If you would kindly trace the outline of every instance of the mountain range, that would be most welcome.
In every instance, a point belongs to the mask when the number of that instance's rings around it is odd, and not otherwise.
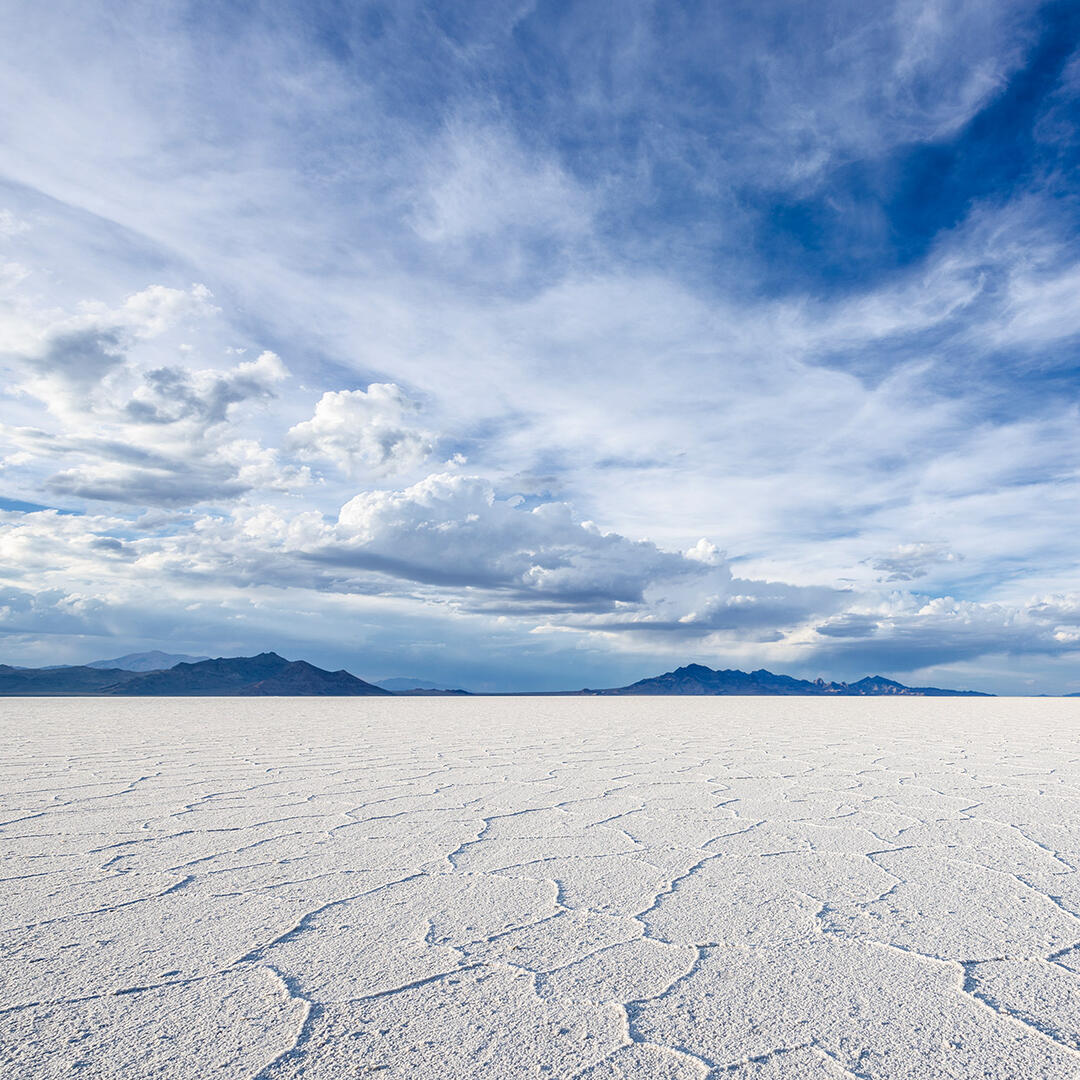
[[[167,669],[135,675],[104,689],[103,693],[125,696],[390,696],[389,692],[342,670],[330,672],[303,661],[288,661],[272,651],[252,657],[210,659],[194,663],[181,662]]]
[[[358,678],[343,670],[330,672],[303,661],[289,661],[272,652],[250,657],[222,658],[177,663],[167,668],[144,672],[92,666],[27,669],[0,665],[0,695],[187,696],[391,696],[390,692]]]
[[[467,692],[458,687],[452,686],[420,677],[393,677],[376,681],[374,684],[395,693],[418,691],[435,691],[460,694]]]
[[[116,666],[104,667],[104,660],[87,665],[40,668],[23,668],[0,664],[0,696],[417,696],[468,696],[467,691],[429,684],[425,687],[421,679],[386,680],[394,689],[365,681],[344,670],[330,672],[303,661],[289,661],[271,651],[256,656],[175,661],[174,653],[131,654],[109,662]],[[692,664],[621,687],[560,692],[572,696],[660,695],[715,696],[727,695],[838,696],[991,696],[972,691],[908,686],[881,676],[867,677],[853,683],[800,679],[759,669],[751,672]],[[164,666],[153,671],[120,667],[120,663],[147,663],[146,657],[160,657]]]
[[[736,669],[715,670],[699,664],[691,664],[655,677],[643,679],[628,686],[599,690],[582,690],[583,695],[680,695],[703,696],[733,695],[820,696],[992,696],[973,691],[964,691],[927,687],[909,687],[881,676],[868,676],[854,683],[799,679],[761,669],[747,673]]]

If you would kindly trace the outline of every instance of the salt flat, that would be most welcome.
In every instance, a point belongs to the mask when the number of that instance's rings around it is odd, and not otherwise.
[[[365,1076],[619,1078],[1078,1078],[1080,1062],[1080,702],[1049,700],[686,698],[458,699],[7,700],[0,703],[0,1013],[0,1073],[12,1077],[340,1078]]]

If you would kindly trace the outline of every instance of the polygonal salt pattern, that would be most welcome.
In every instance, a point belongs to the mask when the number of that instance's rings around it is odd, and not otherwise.
[[[23,1078],[326,1080],[373,1075],[421,1080],[552,1078],[559,1080],[851,1080],[1069,1079],[1080,1076],[1080,704],[1054,700],[576,699],[412,699],[3,700],[0,717],[0,1074]]]

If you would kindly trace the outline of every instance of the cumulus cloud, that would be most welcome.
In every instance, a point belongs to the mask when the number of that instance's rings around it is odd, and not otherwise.
[[[122,519],[106,516],[87,516],[61,513],[50,510],[35,512],[0,511],[0,563],[4,568],[4,578],[9,581],[29,582],[29,588],[41,584],[43,574],[68,572],[75,575],[88,567],[98,568],[104,550],[97,543],[102,540],[117,539],[126,524]]]
[[[433,452],[433,435],[409,423],[419,408],[400,387],[392,383],[371,383],[366,390],[325,392],[316,404],[313,417],[290,428],[285,442],[302,458],[309,460],[321,459],[330,461],[350,477],[366,473],[382,476],[408,470],[422,463]]]
[[[749,630],[764,630],[776,632],[798,626],[810,618],[841,607],[848,598],[845,590],[816,586],[798,586],[782,583],[733,578],[727,590],[722,594],[706,595],[694,609],[679,618],[679,627],[698,632]]]
[[[643,591],[652,580],[694,573],[700,568],[677,553],[663,551],[649,541],[636,541],[579,520],[565,503],[547,503],[527,510],[515,499],[497,499],[491,483],[481,477],[438,473],[404,489],[361,492],[342,507],[336,521],[327,525],[308,514],[291,522],[270,512],[247,524],[267,545],[336,571],[366,571],[409,582],[458,590],[501,594],[508,598],[553,600],[562,605],[607,608],[616,603],[641,602]],[[460,596],[466,608],[470,604],[468,592]]]
[[[630,649],[731,658],[731,650],[755,646],[757,661],[782,654],[829,671],[906,671],[1005,652],[1027,656],[1061,657],[1080,650],[1080,593],[1050,594],[1012,605],[922,597],[898,591],[881,603],[848,591],[736,577],[727,562],[701,560],[602,530],[577,518],[563,503],[524,509],[517,500],[496,498],[490,484],[477,477],[438,474],[402,490],[364,493],[347,503],[334,521],[310,510],[288,514],[267,505],[188,522],[173,516],[146,516],[139,529],[122,517],[0,512],[0,559],[12,594],[0,616],[0,632],[23,633],[36,623],[49,633],[86,633],[95,625],[133,625],[152,617],[151,593],[183,607],[196,597],[238,596],[266,585],[293,593],[292,606],[355,597],[400,603],[417,619],[426,608],[500,620],[527,629],[565,630],[589,641],[629,642]],[[200,603],[199,624],[212,628],[216,603]]]
[[[38,325],[35,334],[26,333],[14,361],[17,388],[39,399],[62,426],[59,431],[27,426],[0,429],[27,464],[38,457],[51,462],[74,458],[74,462],[42,481],[56,495],[119,503],[173,506],[234,499],[257,487],[272,490],[290,490],[313,482],[309,469],[280,460],[277,451],[234,429],[237,411],[270,403],[289,373],[276,353],[264,351],[253,360],[234,362],[226,368],[191,367],[191,349],[179,350],[189,363],[155,363],[156,354],[143,352],[148,343],[180,325],[196,323],[216,313],[208,289],[198,284],[185,291],[155,285],[134,294],[116,308],[84,301],[73,316],[41,311],[28,317]]]
[[[164,425],[189,421],[202,430],[226,421],[230,407],[245,402],[265,402],[274,397],[274,387],[289,376],[279,356],[266,350],[256,360],[240,363],[228,371],[207,370],[193,371],[176,367],[155,368],[143,374],[141,383],[122,408],[134,423]]]
[[[364,492],[343,505],[335,521],[309,511],[289,515],[269,506],[236,512],[230,519],[206,519],[190,534],[180,534],[154,546],[147,558],[161,573],[210,574],[218,566],[236,583],[272,580],[279,584],[330,592],[407,597],[450,606],[456,610],[593,634],[687,640],[723,637],[773,642],[792,628],[835,612],[849,596],[842,590],[732,577],[728,563],[707,539],[697,544],[688,555],[605,530],[578,518],[566,503],[545,503],[528,509],[519,498],[497,498],[491,484],[481,477],[437,473],[405,489]]]
[[[155,285],[131,295],[115,309],[99,302],[83,302],[76,313],[57,317],[45,312],[30,321],[7,347],[22,354],[24,368],[23,389],[38,398],[57,415],[78,414],[98,405],[108,405],[113,376],[126,365],[129,351],[140,342],[157,337],[186,319],[199,318],[215,311],[208,288],[197,284],[186,291]]]
[[[108,605],[102,600],[77,592],[54,589],[30,591],[22,589],[0,586],[0,635],[55,635],[100,634],[103,628],[103,617]]]
[[[711,566],[723,565],[726,561],[722,552],[715,544],[706,538],[700,538],[695,544],[684,553],[686,558]]]
[[[35,343],[24,340],[16,361],[20,389],[38,399],[65,422],[67,433],[97,426],[102,420],[137,425],[173,425],[189,422],[186,436],[224,422],[231,407],[240,403],[266,401],[274,396],[274,387],[289,375],[278,355],[266,350],[256,360],[238,363],[227,370],[194,370],[174,364],[151,366],[139,359],[138,347],[185,322],[195,322],[217,312],[206,286],[196,285],[185,291],[155,285],[129,296],[117,309],[85,301],[74,316],[39,314]]]

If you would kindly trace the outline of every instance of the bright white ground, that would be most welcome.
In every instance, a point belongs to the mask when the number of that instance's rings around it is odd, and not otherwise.
[[[756,1078],[1079,1078],[1080,1065],[1080,702],[1027,700],[523,699],[8,700],[0,702],[0,1074],[6,1077],[341,1078]]]

